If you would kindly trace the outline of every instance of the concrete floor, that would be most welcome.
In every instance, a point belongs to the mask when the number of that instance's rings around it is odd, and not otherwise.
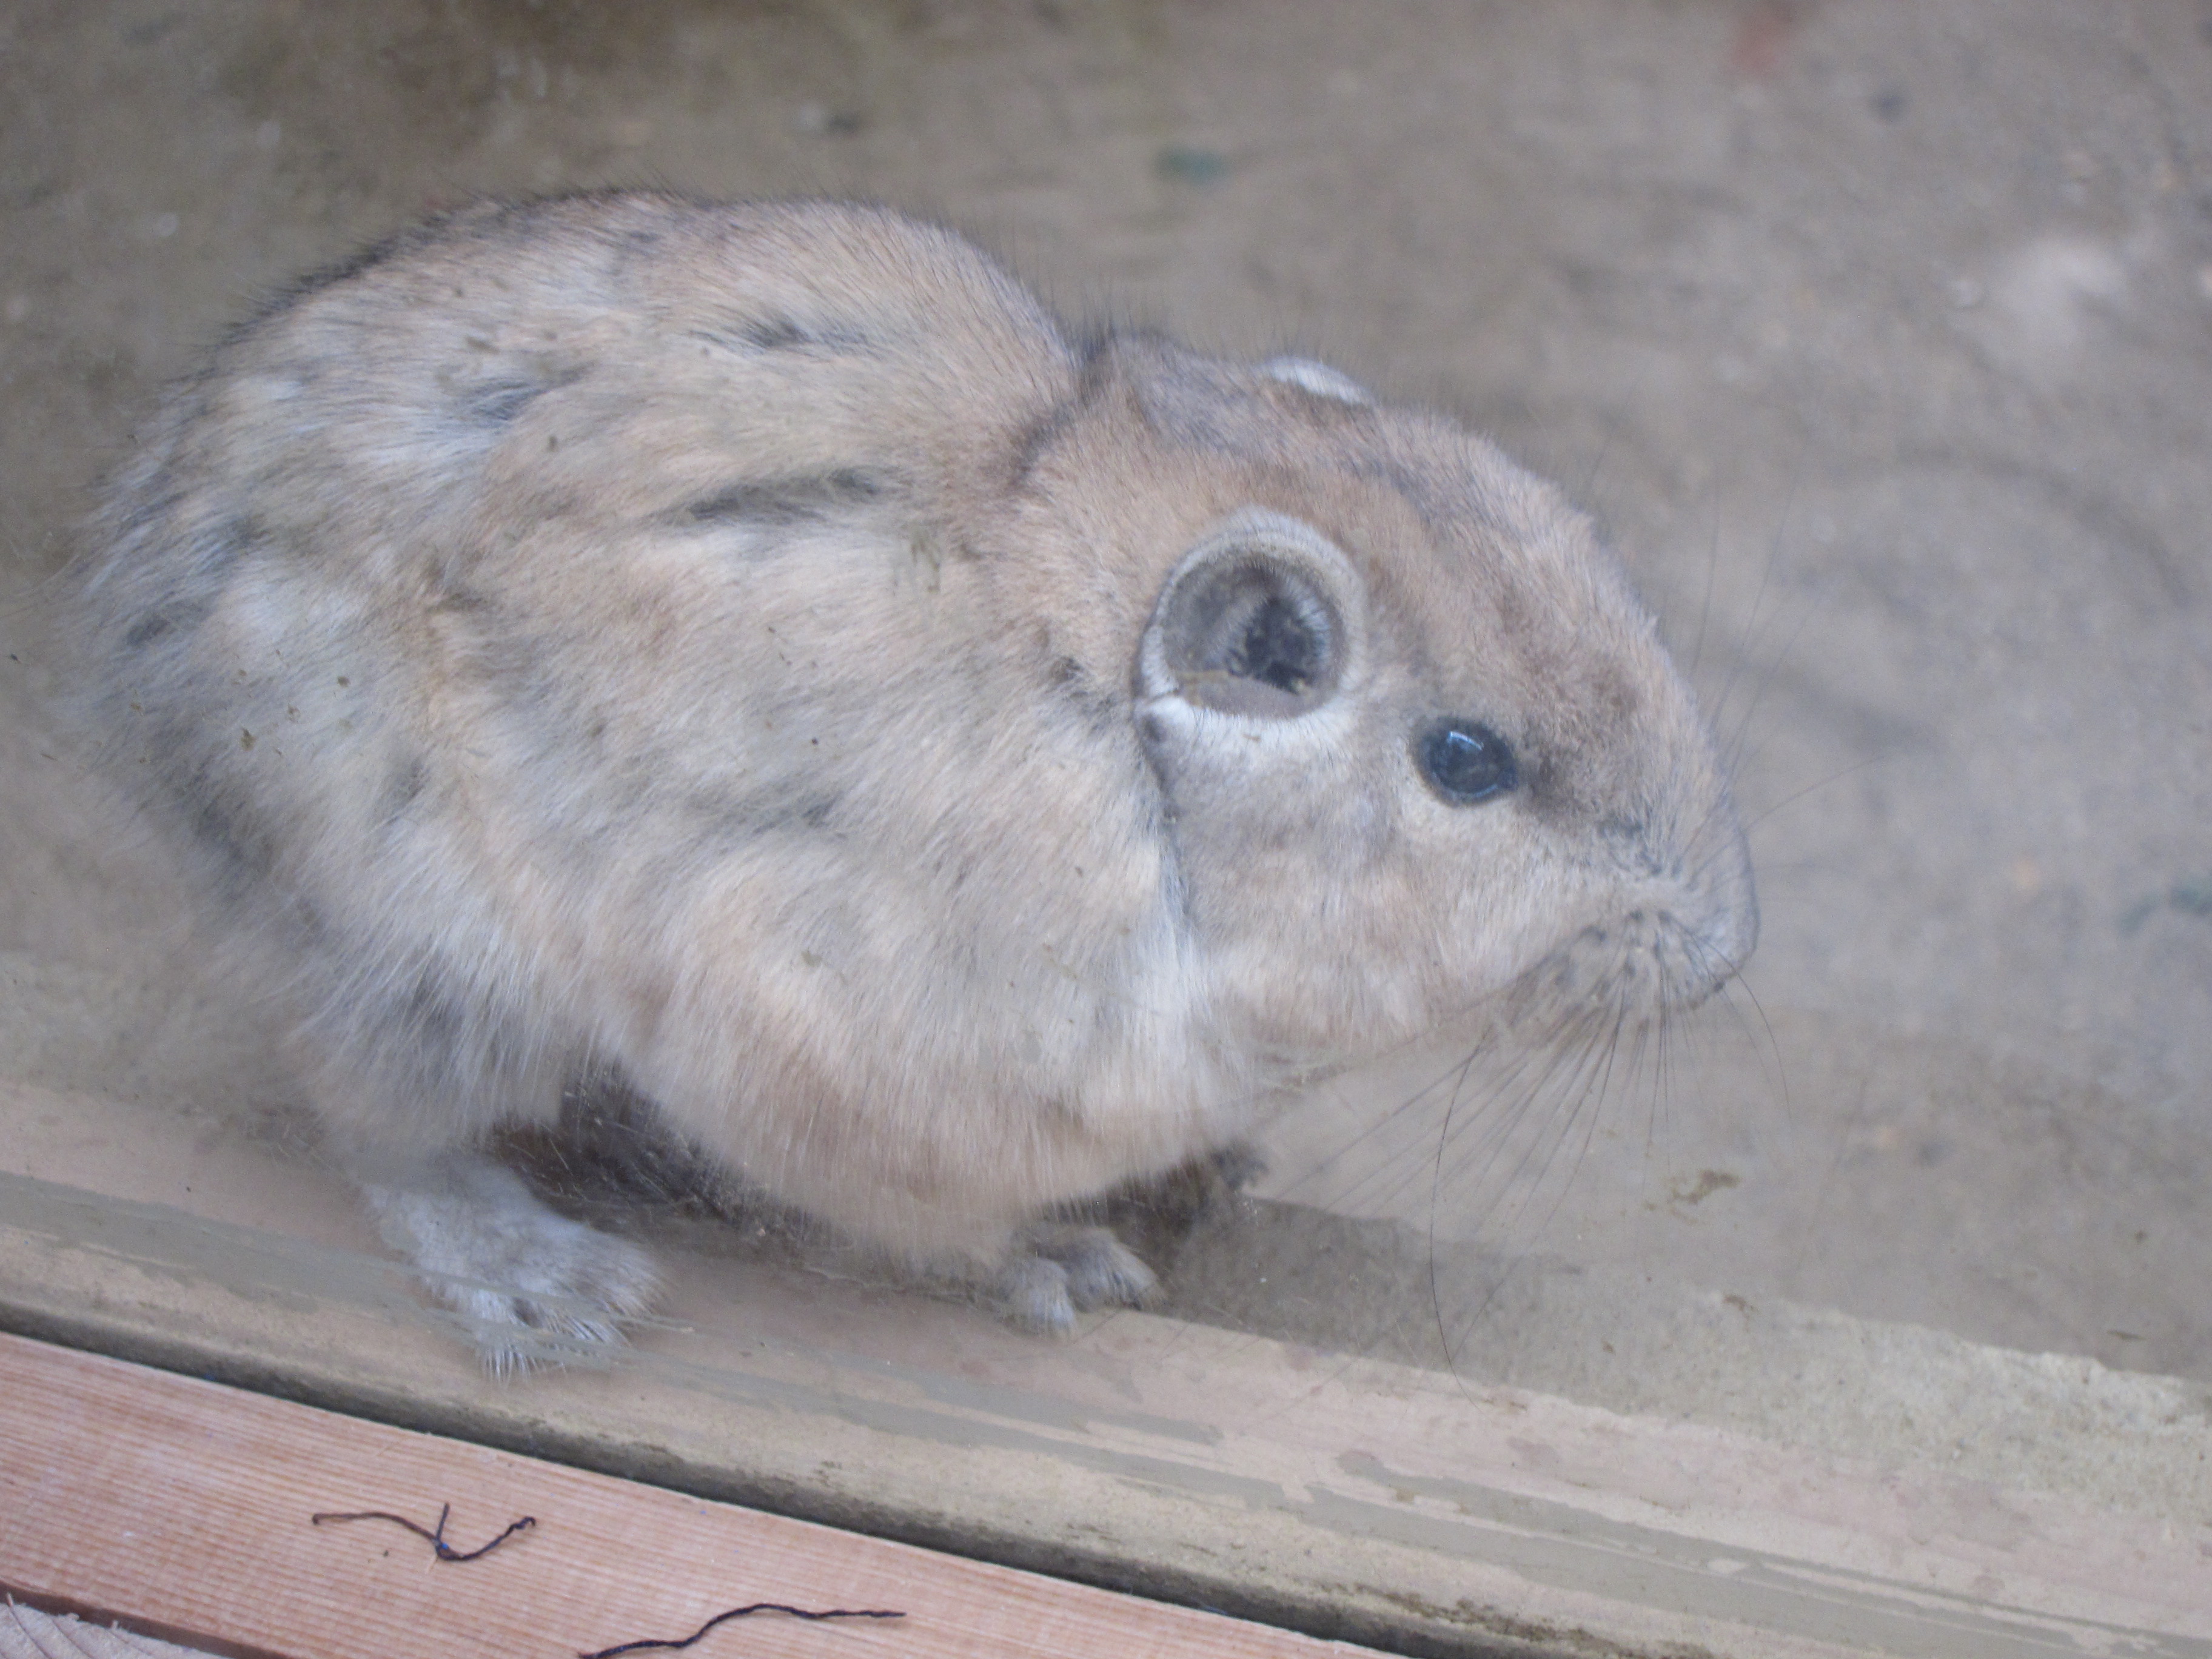
[[[1790,1380],[1837,1357],[1817,1310],[2212,1382],[2212,8],[2200,3],[1788,3],[1324,4],[575,3],[121,0],[99,8],[25,0],[0,12],[0,1051],[27,1081],[233,1109],[281,1103],[287,1085],[250,1013],[195,977],[166,877],[84,792],[40,724],[36,585],[66,558],[84,492],[159,386],[270,287],[437,207],[478,195],[647,182],[712,195],[858,194],[951,220],[1001,253],[1070,313],[1158,321],[1211,349],[1322,356],[1387,393],[1458,409],[1593,507],[1624,549],[1740,763],[1767,920],[1743,988],[1601,1103],[1471,1097],[1449,1112],[1419,1065],[1335,1086],[1282,1126],[1263,1209],[1185,1250],[1176,1306],[1193,1316],[1422,1353],[1435,1333],[1466,1370],[1640,1410],[1716,1411],[1715,1366],[1764,1395],[1753,1417],[1819,1410]],[[1254,1291],[1255,1260],[1294,1263],[1297,1296]],[[1437,1257],[1455,1298],[1417,1333]]]

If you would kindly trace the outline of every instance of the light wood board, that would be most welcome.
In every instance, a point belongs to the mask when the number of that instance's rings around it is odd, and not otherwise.
[[[810,1623],[772,1613],[725,1624],[689,1650],[693,1656],[901,1656],[902,1659],[1024,1659],[1048,1655],[1223,1655],[1233,1659],[1318,1659],[1365,1651],[1208,1613],[1141,1600],[415,1433],[15,1337],[0,1337],[0,1587],[31,1601],[68,1605],[181,1641],[287,1659],[391,1659],[580,1655],[637,1638],[687,1636],[719,1612],[750,1602],[902,1611],[903,1619]],[[389,1510],[433,1527],[450,1503],[449,1544],[471,1550],[523,1515],[536,1523],[474,1562],[441,1562],[423,1540],[386,1522],[312,1525],[317,1511]]]

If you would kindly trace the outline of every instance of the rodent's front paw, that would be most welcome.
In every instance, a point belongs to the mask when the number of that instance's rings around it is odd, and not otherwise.
[[[659,1279],[651,1255],[637,1245],[549,1212],[532,1225],[529,1267],[483,1285],[434,1281],[433,1291],[463,1316],[477,1349],[489,1369],[497,1375],[589,1357],[591,1350],[623,1344],[618,1321],[643,1314],[651,1305]]]
[[[434,1296],[460,1315],[483,1360],[496,1374],[578,1359],[622,1340],[617,1322],[648,1309],[659,1282],[651,1254],[639,1246],[559,1215],[546,1207],[513,1172],[481,1158],[449,1157],[425,1167],[412,1179],[364,1186],[387,1242],[407,1254]]]
[[[1141,1306],[1157,1288],[1158,1280],[1147,1266],[1107,1229],[1092,1225],[1042,1228],[1028,1237],[1026,1249],[1003,1269],[994,1288],[1000,1310],[1012,1323],[1042,1332],[1062,1334],[1073,1329],[1077,1312],[1103,1306]]]

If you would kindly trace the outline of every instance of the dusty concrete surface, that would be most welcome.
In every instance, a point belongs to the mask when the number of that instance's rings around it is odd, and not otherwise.
[[[2203,4],[1565,3],[1549,5],[691,3],[24,3],[0,11],[0,536],[6,718],[0,725],[0,1034],[12,1074],[56,1085],[260,1107],[286,1092],[252,1014],[198,981],[165,876],[84,789],[40,725],[36,584],[64,558],[84,491],[159,385],[274,285],[436,207],[481,194],[648,182],[714,195],[856,193],[951,219],[1000,252],[1071,313],[1158,320],[1210,348],[1322,356],[1387,392],[1459,409],[1574,491],[1622,545],[1735,752],[1765,902],[1765,937],[1742,990],[1594,1091],[1425,1088],[1443,1061],[1338,1087],[1283,1128],[1268,1193],[1334,1212],[1200,1240],[1177,1291],[1188,1312],[1377,1342],[1383,1325],[1239,1282],[1260,1250],[1354,1297],[1388,1279],[1403,1310],[1429,1304],[1431,1242],[1469,1287],[1431,1321],[1467,1370],[1637,1409],[1698,1413],[1724,1392],[1810,1411],[1802,1376],[1866,1346],[1780,1304],[1923,1324],[1974,1340],[2212,1381],[2212,8]],[[1330,1276],[1388,1218],[1375,1273]]]

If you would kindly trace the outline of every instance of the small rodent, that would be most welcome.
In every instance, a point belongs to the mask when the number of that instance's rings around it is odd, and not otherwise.
[[[457,211],[295,288],[222,343],[109,484],[69,596],[75,711],[109,766],[200,874],[226,967],[283,1018],[313,1104],[381,1224],[499,1366],[602,1340],[649,1304],[655,1271],[641,1247],[556,1216],[477,1146],[495,1126],[548,1121],[580,1068],[609,1067],[745,1184],[911,1262],[987,1284],[1024,1323],[1065,1328],[1077,1307],[1139,1301],[1152,1276],[1110,1233],[1040,1221],[1053,1208],[1237,1143],[1291,1080],[1381,1053],[1505,1002],[1541,1025],[1645,1019],[1706,997],[1741,965],[1757,931],[1747,849],[1711,738],[1622,572],[1559,493],[1447,418],[1380,406],[1343,374],[1302,359],[1232,364],[1142,333],[1073,337],[988,258],[953,234],[875,209],[820,203],[725,206],[617,192]]]

